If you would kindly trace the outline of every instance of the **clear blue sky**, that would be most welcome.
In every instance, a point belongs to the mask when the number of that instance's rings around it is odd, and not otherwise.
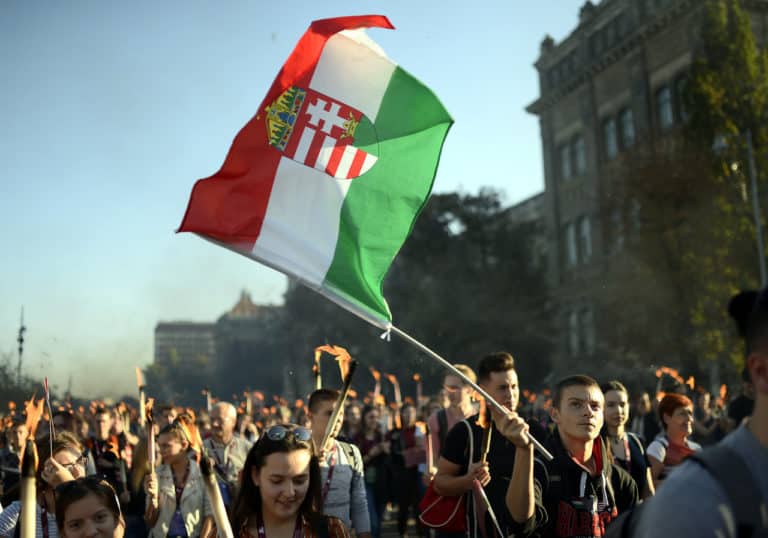
[[[35,376],[46,375],[63,390],[71,373],[75,393],[97,395],[134,391],[134,366],[152,362],[153,329],[158,320],[214,320],[237,300],[241,288],[250,290],[256,302],[280,303],[286,280],[279,274],[188,234],[175,235],[194,181],[218,170],[235,134],[255,112],[279,68],[312,19],[377,12],[388,16],[397,30],[370,30],[370,34],[396,62],[432,88],[456,120],[444,148],[434,190],[475,192],[483,185],[505,190],[508,204],[521,200],[543,189],[539,122],[523,110],[539,93],[534,65],[545,33],[561,41],[576,25],[582,0],[479,0],[471,3],[430,0],[340,0],[295,2],[292,9],[266,1],[137,0],[132,2],[8,0],[0,2],[0,219],[0,354],[12,354],[14,365],[19,313],[24,304],[28,329],[24,371]]]

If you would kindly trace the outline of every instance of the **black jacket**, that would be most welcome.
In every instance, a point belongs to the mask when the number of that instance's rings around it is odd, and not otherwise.
[[[534,488],[536,500],[536,521],[538,536],[563,538],[578,537],[603,537],[608,524],[622,512],[634,506],[639,497],[636,483],[627,472],[615,465],[601,461],[606,451],[599,436],[595,441],[595,455],[598,472],[593,476],[576,463],[565,449],[556,430],[550,439],[550,447],[555,459],[548,463],[536,457],[534,467]]]

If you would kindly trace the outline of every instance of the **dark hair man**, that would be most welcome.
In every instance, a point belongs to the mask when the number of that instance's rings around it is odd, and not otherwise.
[[[746,367],[755,394],[753,414],[734,431],[717,444],[694,456],[677,468],[658,491],[657,496],[640,511],[635,536],[642,538],[654,536],[672,536],[679,538],[719,536],[726,537],[768,535],[768,403],[768,289],[764,289],[755,300],[755,292],[746,292],[732,299],[729,309],[740,324],[744,323],[747,354]],[[706,473],[699,460],[717,453],[719,465],[710,467]],[[734,312],[733,307],[748,293],[753,299],[739,312]]]
[[[355,529],[356,535],[362,538],[371,538],[370,522],[365,487],[362,455],[355,445],[336,439],[343,423],[344,413],[341,412],[331,431],[329,447],[321,447],[322,440],[339,394],[337,390],[321,388],[311,393],[308,403],[308,416],[311,422],[312,439],[319,454],[322,482],[322,510],[323,514],[341,519],[347,526]]]
[[[2,506],[7,506],[12,502],[19,499],[20,489],[20,463],[19,458],[23,447],[28,437],[28,431],[25,420],[21,417],[14,418],[12,423],[6,431],[7,446],[0,450],[0,478],[2,485],[0,493],[2,494]]]
[[[95,465],[96,474],[107,480],[117,493],[121,502],[126,503],[129,499],[125,463],[121,457],[117,438],[112,434],[113,416],[109,409],[101,407],[96,410],[93,417],[94,429],[94,435],[87,439],[85,443],[87,450]]]
[[[556,428],[551,439],[551,446],[554,459],[548,463],[537,458],[534,473],[534,483],[537,508],[542,505],[544,513],[538,521],[540,536],[561,538],[578,537],[600,537],[605,535],[606,526],[620,513],[633,507],[638,502],[638,491],[636,483],[627,472],[609,461],[607,451],[602,442],[600,434],[604,419],[603,411],[604,397],[599,385],[595,380],[587,376],[578,375],[562,379],[555,388],[551,416]]]
[[[447,436],[437,468],[434,486],[437,493],[450,496],[463,495],[473,490],[475,479],[483,487],[504,536],[528,534],[534,529],[533,462],[533,450],[528,438],[529,425],[515,413],[519,397],[518,379],[513,357],[507,352],[497,352],[483,357],[478,364],[478,384],[492,397],[509,411],[506,415],[491,407],[491,441],[486,463],[481,463],[483,428],[477,424],[478,414],[457,423]],[[479,521],[468,502],[469,524],[469,536],[479,536],[482,524],[490,532],[494,524],[487,513],[484,521]],[[470,429],[472,434],[473,456],[470,462],[468,449]]]

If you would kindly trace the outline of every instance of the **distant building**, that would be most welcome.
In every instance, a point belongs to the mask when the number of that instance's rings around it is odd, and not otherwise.
[[[546,189],[542,201],[549,245],[547,270],[551,288],[556,297],[558,350],[555,362],[559,374],[582,369],[623,353],[621,348],[605,346],[604,332],[613,324],[611,299],[609,290],[616,285],[636,285],[612,280],[611,261],[626,254],[626,238],[639,209],[633,200],[612,200],[605,195],[622,177],[625,158],[641,147],[663,139],[686,119],[680,97],[699,37],[704,3],[700,0],[604,0],[598,3],[586,1],[580,10],[578,26],[558,44],[548,35],[541,43],[540,55],[535,65],[539,75],[540,95],[526,110],[539,117]],[[751,15],[757,41],[765,44],[768,33],[768,0],[753,0],[741,2]],[[652,334],[660,320],[638,316],[634,334]]]
[[[203,363],[208,371],[222,370],[231,372],[234,377],[247,365],[262,363],[258,378],[245,380],[239,379],[237,384],[259,388],[266,388],[290,396],[296,392],[295,383],[286,384],[284,377],[285,363],[269,355],[274,334],[271,330],[279,320],[283,310],[282,306],[258,305],[253,302],[249,293],[243,290],[238,300],[231,309],[221,315],[215,323],[201,323],[184,321],[160,322],[155,329],[155,364],[163,366],[199,366]],[[219,383],[228,383],[225,379],[211,379],[210,387],[217,387]]]
[[[215,332],[216,324],[179,321],[175,322],[160,322],[155,326],[154,364],[168,366],[175,362],[180,365],[194,364],[199,358],[204,357],[210,360],[216,356]]]

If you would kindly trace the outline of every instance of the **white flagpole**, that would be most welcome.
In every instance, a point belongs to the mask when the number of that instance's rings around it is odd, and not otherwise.
[[[506,408],[497,402],[484,390],[445,359],[429,348],[403,331],[392,325],[391,331],[396,334],[409,343],[436,360],[446,368],[450,370],[452,374],[459,377],[471,386],[485,398],[486,402],[494,406],[497,410],[505,415],[509,414],[510,410]],[[528,438],[538,452],[549,461],[554,458],[547,449],[529,433]]]

